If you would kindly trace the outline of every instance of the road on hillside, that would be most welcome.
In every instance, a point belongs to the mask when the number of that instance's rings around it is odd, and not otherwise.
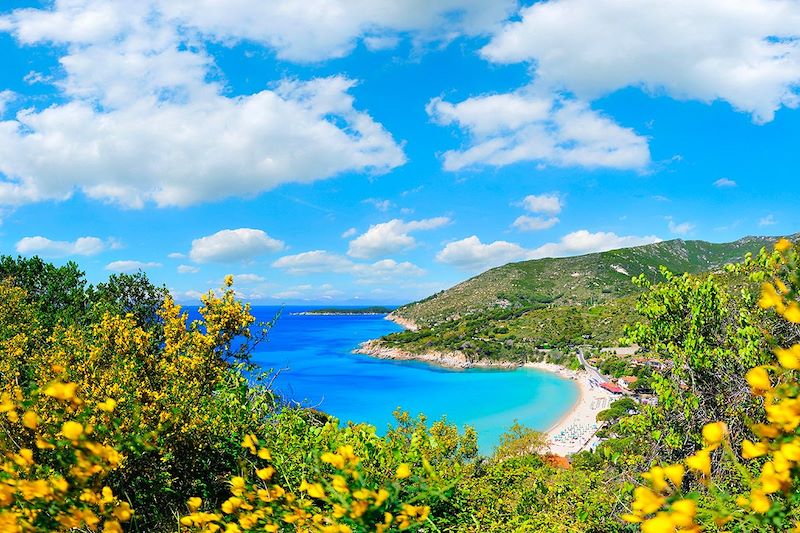
[[[596,379],[599,384],[608,380],[595,368],[596,367],[591,366],[585,358],[581,348],[577,347],[577,354],[579,361],[582,365],[588,374],[590,378]]]

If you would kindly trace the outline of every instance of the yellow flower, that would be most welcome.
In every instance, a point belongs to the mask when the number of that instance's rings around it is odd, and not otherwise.
[[[345,459],[349,464],[355,465],[359,462],[359,458],[354,454],[354,449],[352,445],[346,445],[340,447],[336,452]]]
[[[320,459],[324,462],[329,464],[340,470],[344,468],[345,464],[345,459],[341,456],[337,454],[326,452],[321,455]]]
[[[800,344],[796,344],[789,348],[786,349],[782,348],[776,348],[774,351],[782,367],[792,370],[800,369]]]
[[[796,441],[791,442],[787,442],[781,445],[780,451],[783,453],[786,458],[792,461],[796,462],[800,461],[800,444]]]
[[[310,496],[317,499],[321,499],[325,498],[325,492],[322,486],[318,483],[309,484],[304,480],[300,486],[300,490],[304,491]]]
[[[23,424],[26,427],[30,429],[36,429],[38,425],[38,417],[36,413],[30,410],[25,412],[22,418]]]
[[[772,388],[768,372],[764,367],[756,367],[751,369],[746,373],[745,377],[752,390],[753,394],[760,394],[771,389]]]
[[[647,515],[653,513],[662,507],[665,501],[664,497],[658,495],[648,488],[639,486],[634,489],[634,502],[631,504],[635,514]]]
[[[769,494],[779,491],[789,480],[789,474],[788,470],[778,470],[773,462],[768,462],[763,465],[761,474],[759,480],[761,484],[761,488],[764,493]]]
[[[680,488],[681,486],[685,470],[683,466],[679,464],[675,464],[664,467],[664,472],[667,478],[671,480],[675,487]]]
[[[64,478],[60,477],[55,478],[51,479],[51,484],[56,491],[61,492],[66,492],[69,488],[69,484]]]
[[[663,468],[659,466],[653,466],[649,472],[643,474],[643,477],[648,480],[653,488],[657,492],[663,492],[668,489],[668,485],[665,478],[665,473]]]
[[[232,477],[230,482],[231,486],[231,493],[236,496],[240,496],[245,490],[245,482],[244,478],[237,476]]]
[[[227,500],[221,505],[221,509],[224,513],[228,514],[232,514],[236,512],[241,506],[243,502],[240,498],[236,497],[232,497]]]
[[[122,522],[127,522],[132,517],[132,512],[130,506],[127,502],[122,502],[119,506],[114,509],[113,514],[115,518]]]
[[[187,505],[190,511],[193,512],[197,511],[202,505],[202,499],[198,497],[192,497],[187,501]]]
[[[75,441],[84,433],[84,427],[80,423],[72,421],[68,421],[63,424],[61,432],[63,436],[70,440]]]
[[[332,485],[334,489],[338,492],[343,493],[348,493],[349,491],[348,485],[346,481],[342,476],[337,475],[332,477]]]
[[[116,400],[111,398],[107,398],[104,402],[98,402],[97,407],[103,411],[108,412],[113,412],[117,404]]]
[[[715,447],[719,445],[725,437],[727,433],[727,425],[723,422],[716,422],[714,423],[710,423],[705,425],[702,430],[702,434],[707,446],[711,446]]]
[[[33,450],[26,448],[22,448],[17,455],[17,459],[16,462],[21,466],[30,466],[34,464],[33,455]]]
[[[795,324],[800,323],[800,305],[796,302],[790,302],[782,314],[785,319]]]
[[[755,512],[763,514],[770,510],[772,504],[770,500],[762,491],[755,490],[751,492],[750,506]]]
[[[676,526],[668,515],[664,513],[659,513],[656,517],[649,519],[642,523],[641,528],[642,533],[675,533],[677,529]]]
[[[256,437],[251,434],[247,434],[244,438],[241,444],[241,447],[249,449],[252,454],[256,454],[256,446],[257,442]]]
[[[781,238],[775,245],[775,250],[779,251],[780,252],[784,252],[791,248],[792,246],[792,242],[785,238]]]
[[[103,529],[103,533],[123,533],[122,527],[118,521],[105,521]]]
[[[228,275],[225,276],[224,281],[224,285],[227,287],[229,287],[233,285],[233,279],[234,281],[233,275],[228,274]]]
[[[695,501],[690,499],[682,499],[675,502],[671,505],[671,519],[676,525],[682,528],[687,528],[694,525],[694,519],[697,510]]]
[[[769,448],[766,444],[762,442],[755,444],[747,439],[742,442],[742,457],[745,459],[751,459],[762,456],[766,454]]]
[[[403,479],[407,478],[411,475],[410,466],[406,463],[401,463],[397,469],[395,477],[398,479]]]
[[[269,451],[265,448],[260,448],[257,455],[260,459],[265,460],[271,460],[271,455]]]
[[[707,449],[702,449],[693,455],[686,458],[685,462],[688,467],[698,471],[706,476],[710,476],[710,451]]]
[[[380,507],[386,500],[389,496],[389,492],[381,487],[376,495],[374,504],[376,507]]]
[[[256,475],[261,479],[267,481],[273,476],[275,472],[275,468],[271,466],[256,470]]]
[[[46,395],[62,401],[69,401],[75,399],[75,395],[77,386],[75,383],[67,383],[55,382],[47,387],[44,392]]]
[[[764,309],[769,309],[775,307],[779,312],[784,308],[783,299],[781,295],[777,291],[773,284],[769,283],[764,283],[762,286],[761,295],[757,305]]]

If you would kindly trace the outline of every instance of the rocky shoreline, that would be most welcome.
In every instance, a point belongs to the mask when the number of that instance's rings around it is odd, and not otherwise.
[[[307,311],[305,312],[294,312],[289,314],[292,316],[378,316],[385,315],[388,313],[378,312],[319,312]]]
[[[409,352],[401,349],[383,346],[379,340],[370,340],[362,343],[352,352],[382,359],[393,360],[420,361],[450,369],[487,368],[510,369],[521,367],[521,364],[510,362],[499,362],[486,360],[470,361],[463,353],[456,351],[447,352],[437,351],[426,352],[421,354]]]
[[[410,331],[416,331],[420,329],[418,324],[411,320],[398,316],[393,312],[386,315],[385,319],[393,322]]]

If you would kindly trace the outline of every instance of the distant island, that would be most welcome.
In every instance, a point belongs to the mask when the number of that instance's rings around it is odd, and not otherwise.
[[[318,309],[294,313],[291,314],[296,315],[321,315],[328,316],[351,315],[366,315],[389,314],[395,309],[382,306],[368,306],[370,307],[354,308],[337,308],[335,307]]]

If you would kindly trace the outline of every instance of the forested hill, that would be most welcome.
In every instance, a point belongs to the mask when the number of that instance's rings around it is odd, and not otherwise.
[[[571,257],[538,259],[513,263],[492,269],[423,300],[402,306],[395,311],[394,315],[426,326],[497,308],[532,309],[554,306],[592,305],[605,302],[637,292],[638,288],[631,283],[631,277],[644,274],[656,281],[661,264],[674,273],[698,273],[716,270],[727,263],[740,261],[747,252],[758,252],[762,247],[775,242],[778,237],[759,237],[749,236],[730,243],[712,243],[698,240],[686,241],[678,239],[641,246]],[[795,234],[791,239],[796,241],[800,234]]]

